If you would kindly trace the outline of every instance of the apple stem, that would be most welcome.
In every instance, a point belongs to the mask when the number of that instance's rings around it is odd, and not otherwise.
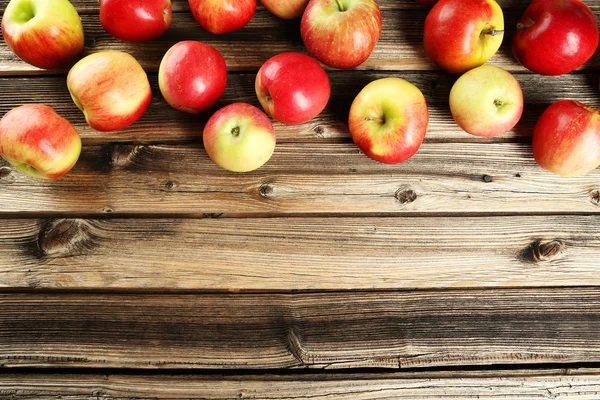
[[[235,127],[231,130],[231,134],[235,137],[238,137],[240,133],[240,128],[241,127],[237,126]]]
[[[385,118],[379,118],[369,117],[365,117],[365,121],[372,121],[377,123],[381,125],[385,124],[386,121]]]
[[[341,12],[346,11],[346,10],[341,0],[336,0],[337,3],[340,10]]]
[[[492,29],[482,32],[486,35],[495,36],[500,35],[504,33],[504,30],[498,30]]]

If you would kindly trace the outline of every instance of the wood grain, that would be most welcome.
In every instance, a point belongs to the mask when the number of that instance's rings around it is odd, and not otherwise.
[[[262,8],[259,8],[250,23],[242,30],[225,35],[213,35],[203,30],[195,20],[190,12],[175,13],[170,29],[159,39],[147,43],[137,44],[125,43],[115,39],[106,33],[100,24],[96,13],[81,15],[86,38],[86,45],[82,56],[95,52],[109,49],[125,51],[136,57],[147,71],[156,72],[163,55],[174,44],[182,40],[200,40],[217,48],[223,55],[230,71],[257,71],[267,59],[282,52],[293,51],[307,52],[300,35],[299,20],[289,21],[280,20]],[[408,12],[393,5],[393,0],[382,1],[383,32],[371,57],[357,69],[366,70],[439,70],[425,55],[422,43],[424,21],[428,11],[426,7],[419,7]],[[523,0],[507,4],[518,8],[505,8],[506,35],[502,48],[492,59],[491,63],[513,71],[527,71],[513,58],[510,44],[518,21],[527,2]],[[58,71],[42,71],[19,60],[5,44],[0,49],[0,75],[10,75],[55,73]],[[588,71],[596,71],[600,65],[600,52],[579,70]],[[68,70],[68,66],[57,72],[64,73]]]
[[[183,294],[177,295],[127,294],[0,294],[0,363],[6,367],[35,366],[170,368],[321,368],[376,367],[397,368],[487,364],[563,362],[598,362],[600,358],[600,288],[551,288],[518,290],[469,290],[400,292],[286,294]]]
[[[128,400],[165,399],[185,400],[190,399],[219,400],[243,399],[270,400],[314,399],[349,400],[418,400],[475,399],[482,400],[525,399],[529,400],[544,399],[594,400],[600,392],[600,375],[597,370],[570,370],[497,371],[492,373],[463,372],[423,373],[353,374],[349,375],[331,374],[309,374],[292,376],[264,375],[201,376],[197,375],[62,375],[42,374],[26,375],[20,374],[0,375],[0,395],[10,398],[43,400],[114,399]]]
[[[531,74],[516,74],[524,93],[526,104],[523,117],[515,129],[506,134],[491,140],[476,138],[462,131],[453,121],[448,104],[449,92],[456,78],[445,74],[434,73],[339,71],[329,71],[332,88],[332,96],[328,106],[321,115],[306,124],[291,126],[275,123],[279,142],[313,140],[342,140],[351,141],[347,126],[348,114],[352,101],[364,86],[373,80],[388,77],[398,77],[408,80],[421,89],[425,96],[429,107],[430,122],[426,141],[468,141],[479,142],[520,140],[524,137],[530,136],[537,120],[541,114],[551,103],[565,98],[580,101],[591,106],[600,108],[597,76],[577,74],[568,75],[558,79]],[[143,117],[132,126],[119,131],[107,133],[96,132],[87,125],[82,114],[72,101],[63,77],[0,78],[0,116],[15,107],[34,102],[50,105],[61,115],[73,123],[84,139],[84,144],[104,144],[109,142],[163,143],[196,140],[201,136],[206,120],[218,108],[234,102],[248,102],[260,108],[254,87],[255,74],[236,73],[229,75],[227,88],[224,95],[214,108],[199,116],[183,113],[172,109],[164,100],[159,91],[156,74],[150,75],[154,96],[150,106]]]
[[[0,286],[5,288],[167,290],[187,289],[229,291],[261,291],[372,289],[421,289],[459,287],[530,287],[580,285],[600,285],[597,266],[600,247],[599,217],[565,216],[486,217],[354,218],[180,219],[117,219],[95,220],[73,219],[27,220],[0,220]]]
[[[113,145],[85,148],[75,168],[66,177],[53,181],[42,181],[27,177],[0,160],[0,215],[28,214],[93,215],[111,213],[140,215],[149,213],[191,215],[215,214],[250,215],[381,213],[391,214],[476,212],[495,213],[596,213],[600,211],[598,169],[582,177],[567,179],[556,176],[540,168],[534,161],[529,144],[511,143],[490,144],[482,143],[425,143],[413,158],[399,165],[386,165],[371,160],[361,153],[353,143],[279,143],[270,161],[260,169],[246,174],[231,173],[213,164],[200,144],[176,145]]]

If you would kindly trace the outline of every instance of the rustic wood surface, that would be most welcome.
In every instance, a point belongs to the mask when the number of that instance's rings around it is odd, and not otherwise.
[[[401,292],[332,292],[285,294],[269,293],[258,294],[194,293],[171,294],[15,293],[0,293],[0,363],[6,367],[27,366],[71,366],[86,367],[254,369],[267,368],[316,368],[323,369],[361,367],[401,368],[464,365],[600,362],[600,288],[580,288],[448,290]]]
[[[86,46],[84,54],[109,49],[125,50],[135,56],[148,71],[156,71],[162,57],[170,46],[181,40],[200,40],[215,47],[221,51],[227,62],[228,68],[233,71],[255,71],[270,57],[285,51],[297,51],[306,52],[300,36],[298,20],[288,22],[277,19],[260,6],[248,25],[243,30],[226,35],[216,36],[202,30],[189,11],[174,14],[171,27],[160,39],[144,44],[128,44],[112,39],[100,26],[97,12],[98,6],[96,2],[91,8],[92,0],[81,2],[83,9],[90,12],[81,15],[86,36]],[[427,14],[427,7],[415,5],[413,0],[402,0],[396,4],[382,7],[383,31],[380,39],[371,57],[356,69],[365,70],[431,70],[435,68],[434,64],[425,56],[422,45],[423,22]],[[504,8],[506,32],[504,44],[491,62],[512,71],[527,71],[513,60],[509,44],[522,11],[528,4],[529,0],[511,0],[501,4]],[[0,50],[0,74],[10,75],[40,72],[37,68],[24,64],[4,46]],[[592,71],[600,66],[600,54],[596,54],[581,70]],[[393,1],[380,1],[382,5]],[[176,9],[185,8],[178,5]]]
[[[559,79],[531,74],[516,74],[526,98],[527,105],[520,123],[512,131],[495,138],[476,138],[462,131],[453,121],[448,104],[450,90],[456,77],[436,72],[426,74],[418,72],[333,71],[329,73],[332,86],[332,99],[322,114],[306,124],[291,126],[275,123],[278,142],[314,141],[320,143],[325,142],[352,142],[347,127],[347,114],[353,99],[367,83],[375,79],[396,76],[413,82],[423,91],[428,103],[430,115],[429,128],[425,139],[427,143],[444,141],[481,143],[500,142],[520,142],[528,140],[538,118],[548,105],[561,99],[568,98],[583,102],[591,106],[600,107],[600,98],[598,94],[598,79],[597,75],[572,74]],[[200,115],[190,115],[175,110],[168,106],[158,91],[157,74],[151,73],[150,78],[154,95],[148,111],[133,126],[114,132],[96,132],[86,124],[83,114],[72,101],[63,76],[36,77],[0,77],[0,116],[17,106],[35,101],[50,105],[75,125],[87,146],[119,142],[154,143],[191,142],[201,142],[202,129],[211,112]],[[245,73],[235,73],[229,75],[227,88],[223,97],[212,110],[217,109],[229,103],[243,101],[260,107],[254,88],[255,74]]]
[[[371,58],[355,71],[328,70],[333,89],[330,104],[317,119],[295,127],[275,123],[278,143],[274,156],[265,167],[248,174],[231,174],[213,165],[202,148],[201,133],[210,112],[195,117],[171,109],[159,94],[156,71],[164,52],[179,40],[194,39],[213,45],[223,53],[230,71],[226,93],[213,110],[239,100],[259,106],[254,91],[255,72],[269,57],[284,51],[305,51],[299,32],[299,21],[280,21],[259,5],[256,15],[245,29],[222,37],[205,33],[192,18],[186,0],[173,0],[173,25],[163,37],[146,44],[127,44],[111,38],[98,23],[98,0],[72,0],[81,15],[86,35],[85,54],[108,49],[124,50],[135,56],[148,72],[154,95],[148,111],[136,124],[115,133],[93,132],[70,98],[64,78],[69,68],[45,72],[23,63],[0,41],[0,116],[22,103],[47,103],[74,124],[84,140],[82,156],[74,170],[56,182],[38,181],[22,176],[0,159],[0,369],[0,398],[19,399],[241,399],[523,399],[550,398],[599,399],[600,369],[556,370],[556,364],[600,366],[600,214],[600,169],[580,178],[562,179],[538,168],[531,154],[530,139],[536,120],[548,105],[566,97],[600,108],[600,51],[578,71],[559,77],[541,77],[522,68],[511,55],[510,42],[518,20],[530,0],[500,0],[506,19],[505,43],[489,63],[511,70],[522,85],[526,104],[522,120],[510,133],[491,139],[475,138],[460,130],[450,116],[447,97],[456,77],[442,72],[423,55],[422,32],[427,9],[412,0],[381,0],[384,32]],[[371,80],[392,76],[404,77],[422,89],[430,110],[430,124],[425,142],[415,157],[397,166],[372,162],[353,145],[347,127],[348,110],[355,95]],[[377,372],[303,374],[299,368],[348,370],[355,367],[400,369],[429,367],[454,370],[384,374]],[[56,368],[110,368],[107,373]],[[176,369],[177,374],[154,374],[147,369]],[[230,369],[252,369],[251,373],[220,375]],[[586,2],[600,16],[600,0]],[[0,0],[1,15],[9,0]]]
[[[576,369],[572,370],[524,371],[496,371],[492,373],[409,373],[358,375],[312,374],[291,376],[283,375],[191,376],[173,375],[68,375],[64,376],[48,374],[39,376],[23,375],[0,375],[0,395],[10,398],[23,400],[94,399],[120,399],[124,400],[169,399],[185,400],[190,399],[219,400],[246,399],[262,400],[297,399],[300,387],[304,398],[319,400],[395,400],[399,399],[422,400],[472,399],[487,400],[526,398],[531,400],[544,399],[595,400],[600,392],[600,375],[598,370]]]
[[[355,218],[151,219],[122,219],[90,220],[80,219],[0,220],[4,227],[0,234],[0,286],[8,288],[85,289],[173,289],[281,291],[299,290],[398,289],[420,289],[454,287],[528,287],[582,285],[599,285],[598,258],[600,251],[600,216],[538,216],[534,217],[386,218]]]

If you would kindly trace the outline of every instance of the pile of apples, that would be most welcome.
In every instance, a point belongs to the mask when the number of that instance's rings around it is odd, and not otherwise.
[[[255,90],[263,111],[249,103],[232,103],[215,112],[204,126],[203,141],[207,154],[217,165],[234,172],[249,172],[263,166],[275,152],[276,136],[271,118],[283,124],[294,125],[308,122],[322,112],[330,99],[330,80],[322,65],[340,69],[353,69],[368,60],[382,33],[382,15],[376,0],[260,0],[269,11],[283,19],[301,18],[301,37],[310,55],[293,52],[278,54],[265,62],[256,75]],[[425,20],[424,47],[426,54],[443,70],[460,76],[451,90],[449,104],[454,120],[466,132],[479,136],[496,136],[511,130],[520,120],[523,109],[523,95],[518,81],[508,72],[498,67],[483,65],[498,51],[504,36],[503,12],[495,0],[416,0],[434,5]],[[415,85],[401,78],[385,78],[368,83],[354,100],[349,111],[348,128],[355,143],[369,158],[386,163],[400,163],[415,155],[427,132],[429,117],[425,97]],[[581,0],[534,0],[523,15],[512,44],[515,58],[530,71],[546,75],[561,75],[572,71],[587,62],[598,47],[598,30],[595,15]],[[119,51],[99,51],[77,61],[69,71],[66,81],[70,94],[91,128],[102,132],[120,130],[138,121],[149,105],[153,94],[145,71],[133,56]],[[0,155],[18,169],[33,177],[51,179],[64,175],[78,162],[82,143],[76,129],[49,106],[31,103],[9,111],[0,121]],[[11,0],[2,18],[2,32],[8,46],[24,61],[43,69],[60,68],[75,62],[83,50],[84,34],[79,14],[68,0]],[[562,176],[574,176],[586,173],[600,165],[600,116],[596,110],[577,102],[564,100],[550,106],[540,117],[533,134],[533,155],[540,166]],[[226,61],[217,49],[198,41],[187,40],[175,44],[165,54],[159,66],[159,89],[167,104],[182,112],[197,114],[206,112],[222,97],[227,85]],[[173,15],[170,0],[100,0],[99,21],[105,30],[119,40],[136,43],[157,39],[168,30]],[[257,0],[189,0],[191,11],[202,28],[214,34],[225,34],[244,28],[255,14]]]

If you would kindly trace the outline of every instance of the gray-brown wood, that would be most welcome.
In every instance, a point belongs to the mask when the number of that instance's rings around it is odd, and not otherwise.
[[[218,400],[248,399],[261,400],[291,400],[302,398],[321,400],[396,400],[401,399],[420,400],[473,399],[484,400],[523,399],[530,400],[543,399],[596,400],[600,391],[600,374],[598,370],[567,370],[496,371],[488,373],[471,372],[362,374],[343,375],[335,374],[311,374],[291,376],[263,375],[202,376],[198,375],[59,375],[54,374],[28,375],[17,374],[0,375],[0,396],[22,400],[97,399],[143,400],[173,399],[182,400],[191,399]]]
[[[86,38],[86,45],[82,56],[102,50],[116,50],[125,51],[136,57],[147,71],[157,71],[162,57],[169,47],[182,40],[200,40],[221,50],[230,71],[256,71],[270,57],[286,51],[306,51],[299,33],[299,21],[286,21],[278,19],[261,7],[257,11],[250,23],[242,30],[224,35],[212,35],[202,29],[189,11],[174,14],[171,28],[161,38],[147,43],[137,44],[125,43],[109,36],[100,25],[97,13],[81,14]],[[427,14],[427,7],[421,7],[411,10],[398,9],[392,5],[388,6],[393,0],[382,1],[383,33],[371,57],[357,69],[366,70],[437,70],[437,68],[425,55],[422,42],[424,21]],[[512,71],[527,71],[518,64],[512,55],[510,43],[523,9],[528,2],[519,0],[508,4],[512,8],[505,8],[506,36],[502,47],[490,62]],[[0,75],[14,75],[38,73],[43,72],[19,60],[5,44],[0,49]],[[580,69],[593,72],[600,64],[600,53],[596,55]],[[65,73],[69,67],[65,67],[60,73]],[[409,0],[402,3],[407,4]]]
[[[180,289],[237,291],[252,290],[281,291],[311,289],[333,290],[350,289],[415,289],[459,287],[526,287],[581,285],[600,285],[598,258],[600,251],[600,217],[571,216],[503,217],[484,217],[356,218],[178,219],[118,219],[96,220],[70,219],[32,220],[0,220],[0,287],[6,288],[171,290]]]
[[[580,101],[590,106],[600,108],[600,96],[597,77],[580,74],[567,75],[559,79],[531,74],[516,74],[524,93],[526,104],[523,117],[515,129],[499,137],[492,139],[475,138],[461,130],[453,121],[448,104],[449,93],[455,78],[446,74],[436,73],[341,71],[329,71],[332,88],[332,96],[326,109],[318,117],[303,125],[291,126],[275,123],[278,141],[329,140],[351,140],[347,126],[348,111],[353,100],[363,87],[372,80],[388,77],[399,77],[410,81],[423,91],[429,107],[430,121],[426,141],[466,141],[481,142],[522,140],[523,137],[530,136],[537,120],[546,107],[558,100],[569,99]],[[50,105],[61,115],[73,123],[84,139],[84,144],[101,144],[120,141],[142,143],[165,142],[176,142],[199,140],[206,121],[213,111],[227,104],[235,102],[248,102],[260,108],[254,87],[255,74],[245,73],[235,73],[229,75],[227,88],[223,97],[212,109],[201,115],[191,115],[174,110],[164,100],[159,91],[156,74],[150,75],[154,96],[150,106],[142,118],[130,127],[114,132],[104,133],[95,131],[87,125],[82,113],[72,101],[63,76],[22,78],[10,77],[0,78],[0,117],[14,107],[34,102]]]
[[[25,366],[53,366],[164,368],[324,368],[377,367],[397,368],[462,365],[596,362],[600,361],[600,288],[529,289],[519,290],[466,290],[399,292],[283,294],[128,294],[31,294],[9,293],[0,295],[0,363],[6,367]]]
[[[336,214],[361,213],[411,214],[415,212],[440,213],[506,213],[596,213],[600,211],[600,168],[578,178],[561,178],[542,169],[535,163],[529,144],[515,143],[425,143],[414,157],[400,165],[387,165],[370,160],[352,143],[279,143],[270,161],[260,169],[246,174],[231,173],[212,163],[200,143],[182,145],[113,145],[85,148],[76,167],[63,178],[53,181],[38,180],[25,176],[0,160],[0,214],[37,213],[46,215],[50,213],[88,215],[108,213],[131,214],[190,214],[268,215],[320,213]]]

